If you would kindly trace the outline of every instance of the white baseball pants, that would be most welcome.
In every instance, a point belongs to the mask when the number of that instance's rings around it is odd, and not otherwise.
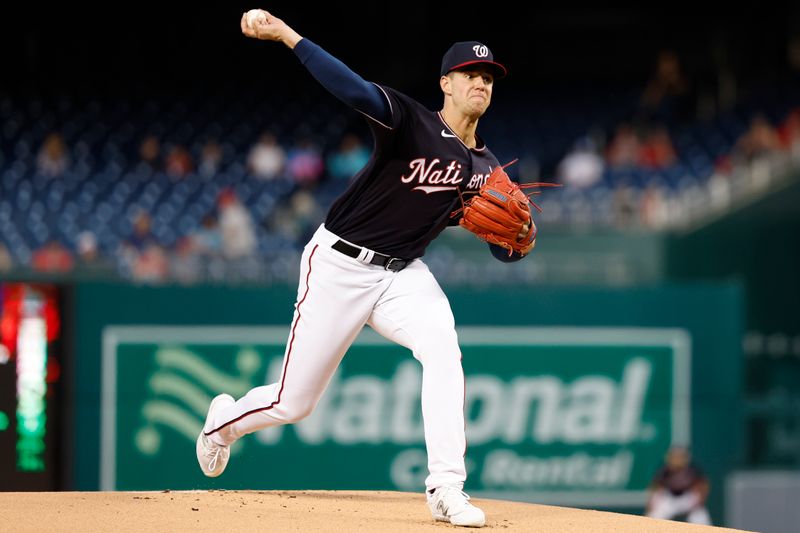
[[[254,388],[233,405],[217,412],[209,437],[219,444],[228,445],[245,435],[272,426],[297,422],[313,411],[344,355],[364,325],[368,324],[384,337],[410,349],[423,366],[421,396],[429,474],[425,482],[428,490],[447,484],[463,485],[466,475],[464,457],[466,446],[464,412],[464,378],[453,315],[448,300],[426,265],[419,258],[397,273],[347,256],[330,248],[339,238],[322,225],[304,249],[296,304],[279,382]]]

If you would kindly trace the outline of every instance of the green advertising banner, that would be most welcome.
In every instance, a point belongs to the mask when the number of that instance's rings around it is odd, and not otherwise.
[[[205,479],[197,466],[194,449],[211,398],[222,391],[241,398],[251,387],[274,382],[279,376],[288,327],[108,326],[103,331],[101,455],[101,490],[222,489],[370,489],[422,491],[427,470],[420,405],[421,367],[408,351],[365,329],[346,356],[313,415],[295,425],[271,428],[241,439],[232,448],[232,461],[221,478]],[[563,505],[610,507],[642,507],[648,483],[671,443],[690,443],[690,338],[685,330],[647,328],[467,327],[458,329],[467,386],[468,489],[473,495]]]

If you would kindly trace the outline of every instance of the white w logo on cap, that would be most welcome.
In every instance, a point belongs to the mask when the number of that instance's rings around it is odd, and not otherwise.
[[[472,47],[472,48],[475,53],[476,57],[487,57],[489,52],[487,46],[483,45],[476,45]]]

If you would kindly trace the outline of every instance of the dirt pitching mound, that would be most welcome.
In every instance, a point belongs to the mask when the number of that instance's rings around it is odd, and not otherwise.
[[[22,533],[63,532],[85,532],[156,533],[185,531],[194,533],[315,532],[420,532],[454,530],[468,531],[448,524],[432,521],[422,494],[393,492],[350,491],[164,491],[160,492],[92,492],[0,493],[0,529]],[[738,530],[691,525],[622,514],[502,501],[474,499],[487,514],[487,530],[547,533],[605,532],[612,533],[655,533],[678,532],[695,533],[732,532]]]

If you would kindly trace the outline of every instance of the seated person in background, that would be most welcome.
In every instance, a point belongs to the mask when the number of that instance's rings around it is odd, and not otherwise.
[[[661,169],[666,168],[674,164],[677,158],[668,130],[663,126],[656,126],[649,130],[645,135],[644,141],[640,148],[639,157],[639,166],[644,168],[657,169]]]
[[[790,111],[778,128],[778,135],[783,149],[793,153],[800,154],[800,106]]]
[[[285,150],[279,145],[275,136],[271,133],[265,132],[259,138],[258,142],[250,149],[247,159],[247,166],[249,171],[255,176],[264,180],[271,180],[282,176],[285,168],[287,156]]]
[[[116,253],[116,259],[124,269],[132,272],[138,260],[139,255],[143,253],[145,249],[151,245],[157,243],[155,237],[151,231],[151,218],[148,212],[140,208],[133,216],[131,233],[122,240]]]
[[[58,177],[66,171],[70,164],[71,160],[69,152],[63,136],[57,132],[53,132],[46,137],[37,155],[36,163],[38,172],[49,177]]]
[[[751,161],[760,157],[781,150],[781,143],[777,131],[772,125],[764,114],[760,113],[753,116],[749,129],[738,139],[734,147],[734,153],[736,157],[747,161]]]
[[[219,225],[223,255],[228,259],[237,259],[254,255],[257,250],[257,239],[254,222],[249,211],[241,202],[232,187],[222,190],[218,197]]]
[[[152,134],[147,134],[142,140],[139,146],[139,150],[140,162],[139,169],[142,170],[146,169],[154,172],[162,170],[163,166],[161,150],[161,144],[158,137]]]
[[[682,446],[673,446],[667,453],[665,463],[658,471],[651,482],[646,510],[647,517],[671,520],[685,516],[688,523],[711,525],[711,519],[705,505],[709,490],[709,483],[707,477],[692,463],[689,449]]]
[[[222,248],[222,234],[216,216],[212,213],[208,213],[203,217],[199,228],[190,235],[192,249],[200,255],[211,256],[217,256],[221,254]]]
[[[156,243],[150,243],[144,249],[135,259],[132,270],[132,277],[138,281],[155,282],[165,281],[169,273],[169,261],[166,250],[160,245]]]
[[[165,162],[165,169],[168,175],[173,178],[180,179],[186,176],[192,172],[194,168],[194,163],[190,152],[183,144],[173,144],[168,150]]]
[[[76,244],[76,265],[82,272],[97,276],[101,274],[109,275],[115,272],[114,266],[106,257],[101,254],[95,234],[90,231],[83,231],[78,236]]]
[[[74,266],[74,259],[71,252],[61,243],[55,239],[51,239],[40,248],[33,252],[31,259],[31,265],[33,269],[40,272],[61,273],[68,272],[72,270]]]
[[[618,169],[635,167],[638,163],[640,156],[641,144],[635,129],[630,123],[622,123],[617,126],[615,133],[606,149],[606,158],[610,166]]]
[[[605,165],[604,159],[598,154],[593,141],[590,137],[586,136],[576,140],[572,151],[565,156],[558,166],[558,174],[560,182],[570,187],[587,188],[595,184],[601,179]]]
[[[156,240],[151,231],[151,217],[147,211],[140,209],[134,215],[132,223],[132,233],[123,241],[123,245],[131,247],[140,253],[147,246]]]
[[[213,138],[207,141],[202,148],[198,168],[200,175],[207,178],[212,178],[218,173],[222,164],[223,156],[223,151],[221,145]]]
[[[329,176],[335,180],[348,180],[364,167],[369,160],[371,154],[369,149],[364,145],[356,135],[352,134],[347,134],[342,139],[338,150],[329,155],[327,159],[327,167]]]
[[[303,186],[312,186],[316,184],[321,177],[324,170],[324,164],[320,150],[312,140],[308,137],[300,137],[293,147],[288,151],[287,160],[287,167],[289,175],[292,181],[298,185]]]

